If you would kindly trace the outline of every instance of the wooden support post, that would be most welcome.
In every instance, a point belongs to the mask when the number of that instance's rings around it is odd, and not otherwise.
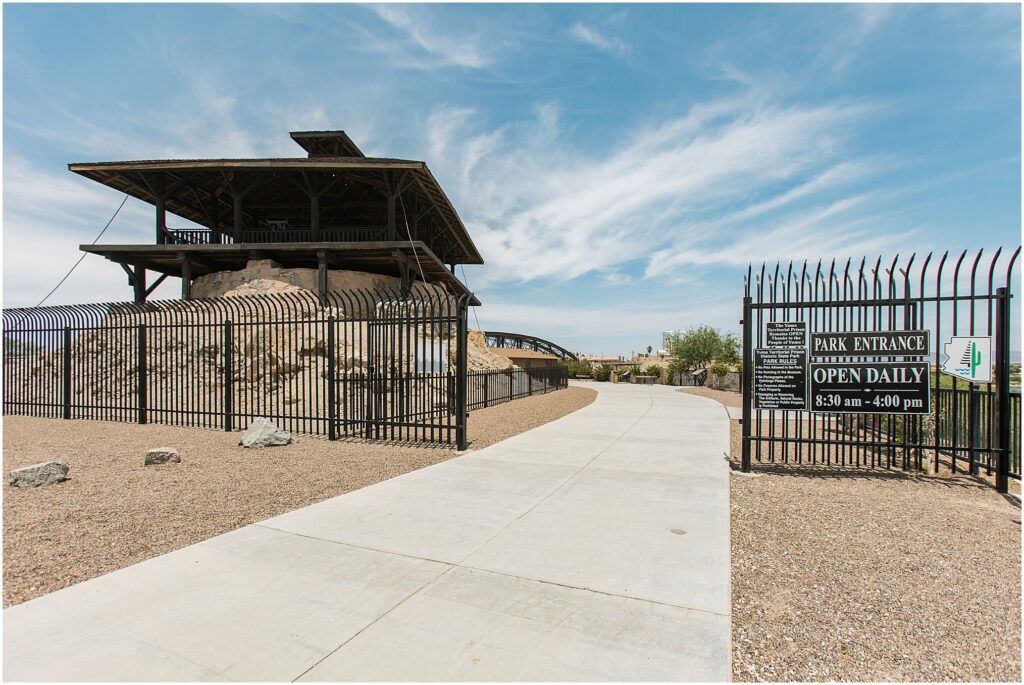
[[[134,304],[144,304],[147,296],[146,281],[146,269],[140,265],[136,265],[134,268],[133,282],[134,296]]]
[[[232,187],[233,207],[233,225],[234,243],[238,244],[243,242],[242,238],[243,224],[242,203],[243,195]]]
[[[397,190],[395,186],[394,177],[391,172],[387,171],[385,173],[387,188],[387,241],[397,241],[396,216],[396,206]]]
[[[320,223],[319,194],[313,193],[310,198],[311,212],[311,222],[312,240],[317,243],[320,239]]]
[[[327,258],[325,250],[317,250],[318,270],[318,295],[319,301],[322,306],[327,306],[327,301],[328,280],[327,269]]]
[[[211,243],[215,244],[219,244],[222,242],[220,229],[220,203],[219,194],[211,199],[212,205],[210,215]]]
[[[167,241],[167,209],[164,203],[164,198],[163,191],[157,198],[157,245],[164,245]]]
[[[306,183],[307,192],[310,199],[310,226],[313,241],[320,241],[320,196],[321,192],[318,173],[314,171],[309,173],[303,172],[303,177]]]
[[[417,198],[414,193],[412,200],[411,220],[410,225],[410,234],[411,232],[410,240],[414,241],[418,239],[418,223],[419,219],[418,204]]]
[[[191,300],[191,283],[192,279],[191,256],[187,253],[179,253],[179,257],[182,261],[181,288],[181,298],[184,300]]]

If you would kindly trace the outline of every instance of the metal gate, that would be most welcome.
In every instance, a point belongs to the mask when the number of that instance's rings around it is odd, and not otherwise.
[[[757,271],[749,267],[744,284],[743,317],[743,373],[742,470],[750,471],[752,461],[824,465],[938,470],[943,463],[950,469],[995,475],[997,490],[1007,492],[1009,478],[1020,480],[1020,363],[1011,363],[1011,340],[1021,349],[1011,322],[1019,321],[1020,307],[1013,302],[1014,270],[1020,251],[1019,245],[1012,253],[999,249],[985,262],[982,253],[916,257],[856,262],[762,266]],[[769,323],[804,322],[811,340],[815,333],[929,331],[932,346],[917,358],[904,353],[895,358],[927,361],[930,408],[926,414],[897,414],[878,411],[818,411],[808,402],[804,410],[754,408],[755,349],[765,347]],[[944,344],[955,336],[991,337],[993,363],[990,383],[972,383],[941,372]],[[863,356],[864,363],[889,363],[894,356]]]

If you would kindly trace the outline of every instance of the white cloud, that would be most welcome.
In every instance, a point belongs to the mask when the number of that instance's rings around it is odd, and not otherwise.
[[[631,46],[618,37],[606,35],[595,26],[577,22],[569,30],[569,36],[576,41],[592,47],[607,54],[618,57],[624,57],[633,51]]]
[[[480,36],[462,31],[449,33],[437,28],[427,14],[409,8],[392,5],[375,5],[371,8],[383,20],[399,31],[418,48],[433,58],[426,63],[408,59],[404,60],[404,66],[419,66],[426,68],[441,66],[453,66],[480,69],[487,67],[493,60]]]
[[[673,270],[684,264],[733,264],[756,253],[762,258],[788,254],[793,244],[824,247],[844,238],[851,247],[873,247],[878,227],[863,228],[864,241],[853,241],[860,234],[830,235],[825,243],[816,235],[833,215],[843,211],[851,222],[871,198],[855,199],[848,186],[876,171],[873,162],[849,158],[844,146],[844,132],[874,109],[855,103],[802,107],[773,107],[743,98],[706,102],[677,117],[641,126],[602,150],[580,148],[567,141],[557,107],[549,104],[539,108],[534,118],[489,130],[478,125],[474,111],[463,108],[440,108],[428,120],[426,145],[434,172],[449,192],[487,262],[483,284],[524,281],[541,278],[571,279],[592,271],[611,273],[627,262],[648,259],[647,276],[675,277]],[[809,214],[779,217],[791,207]]]
[[[64,276],[82,255],[77,246],[92,242],[117,209],[124,196],[116,191],[65,171],[53,173],[39,169],[19,158],[13,158],[4,164],[3,249],[3,294],[5,306],[33,306]],[[47,304],[90,301],[122,301],[131,297],[124,273],[117,265],[98,256],[88,255]],[[130,198],[100,240],[108,244],[145,243],[152,241],[155,219],[152,206]],[[173,285],[167,283],[154,293],[155,297],[176,296],[177,278]],[[189,222],[173,218],[173,226],[187,226]]]

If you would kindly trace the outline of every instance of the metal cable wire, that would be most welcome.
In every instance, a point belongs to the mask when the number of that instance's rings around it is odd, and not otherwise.
[[[464,265],[460,264],[459,266],[461,267],[463,275],[463,279],[466,284],[466,287],[472,291],[468,283],[468,279],[466,275],[466,271]],[[477,314],[476,309],[477,309],[474,305],[472,308],[473,312],[477,325],[477,330],[483,330],[480,324]]]
[[[89,253],[83,253],[81,256],[69,270],[46,296],[37,304],[33,308],[38,308],[47,301],[75,270]],[[119,206],[103,228],[89,245],[95,245],[108,229],[127,201],[130,195],[126,194]]]
[[[71,275],[82,262],[89,253],[83,253],[75,263],[53,288],[37,304],[32,307],[28,308],[28,311],[41,307],[61,286]],[[108,229],[129,198],[129,194],[126,194],[120,204],[106,224],[96,237],[91,241],[90,245],[95,245]]]

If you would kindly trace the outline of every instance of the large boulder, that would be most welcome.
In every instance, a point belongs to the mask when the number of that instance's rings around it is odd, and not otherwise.
[[[246,448],[259,448],[277,446],[282,446],[299,442],[289,433],[279,428],[267,418],[257,418],[252,422],[238,444]]]
[[[181,459],[179,453],[174,449],[170,447],[158,447],[147,451],[144,464],[147,466],[152,465],[163,464],[171,462],[176,463],[180,463]]]
[[[66,479],[70,467],[60,462],[52,461],[37,464],[13,470],[9,474],[9,481],[12,486],[23,487],[36,487],[61,482]]]

